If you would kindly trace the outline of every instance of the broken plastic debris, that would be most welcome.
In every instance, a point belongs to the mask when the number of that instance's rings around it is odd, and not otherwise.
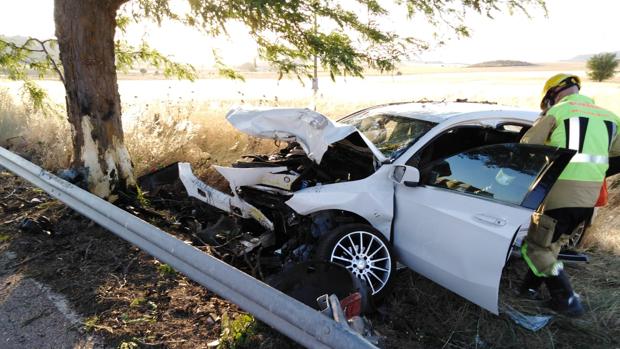
[[[79,187],[84,189],[88,187],[87,183],[88,173],[86,168],[81,167],[79,168],[73,168],[60,170],[57,174],[58,177]]]
[[[554,316],[548,315],[527,315],[522,313],[507,305],[503,306],[503,312],[505,312],[514,322],[523,327],[531,331],[535,332],[541,329],[546,326],[553,317]]]

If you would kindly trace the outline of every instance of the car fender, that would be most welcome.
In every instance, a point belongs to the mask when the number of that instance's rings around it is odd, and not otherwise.
[[[354,213],[362,217],[389,239],[393,214],[393,200],[394,186],[389,177],[392,166],[384,165],[377,170],[374,174],[362,180],[315,186],[298,191],[285,203],[300,215],[306,215],[326,210],[341,210]]]

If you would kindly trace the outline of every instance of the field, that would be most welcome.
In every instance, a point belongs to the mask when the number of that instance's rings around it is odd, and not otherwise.
[[[320,77],[320,91],[314,99],[309,84],[302,85],[297,79],[276,80],[270,73],[249,73],[245,82],[214,78],[195,81],[149,80],[131,75],[118,83],[123,105],[124,125],[128,135],[128,143],[139,173],[150,167],[174,160],[186,160],[194,162],[225,163],[235,159],[242,153],[256,150],[258,144],[235,131],[224,119],[228,110],[238,105],[300,107],[314,107],[320,112],[333,118],[337,118],[362,108],[382,103],[420,100],[449,101],[466,98],[470,101],[489,101],[537,110],[541,87],[547,77],[558,72],[571,72],[585,77],[583,63],[556,63],[527,67],[475,68],[433,65],[413,65],[401,67],[399,75],[369,75],[364,79],[339,76],[334,83],[326,76]],[[69,158],[68,126],[60,111],[55,118],[34,114],[13,100],[20,94],[18,83],[0,80],[0,144],[6,144],[6,139],[17,136],[11,142],[15,148],[25,148],[24,152],[43,144],[52,144],[55,148],[40,160],[47,168],[64,167]],[[600,104],[620,114],[620,76],[607,82],[597,83],[586,80],[582,92],[594,98]],[[58,81],[40,81],[41,85],[47,89],[51,100],[62,110],[64,90]],[[51,128],[58,132],[48,132]]]
[[[273,142],[257,140],[238,133],[225,120],[226,111],[237,105],[312,107],[333,118],[376,104],[398,101],[467,99],[471,101],[489,101],[537,110],[541,87],[547,77],[557,72],[572,72],[585,77],[583,63],[555,63],[528,67],[468,68],[455,66],[413,65],[400,68],[401,75],[370,75],[365,79],[339,77],[335,83],[321,76],[319,95],[313,99],[309,84],[303,86],[295,79],[277,81],[267,73],[248,74],[246,83],[215,78],[200,80],[195,83],[130,77],[119,82],[127,143],[139,174],[174,161],[190,161],[201,174],[208,174],[210,164],[227,164],[244,154],[275,150]],[[242,312],[182,276],[166,270],[158,262],[67,211],[61,205],[46,200],[19,213],[0,210],[0,252],[8,248],[16,251],[24,263],[20,270],[30,276],[47,283],[70,299],[74,307],[85,317],[84,328],[105,335],[111,345],[135,342],[141,346],[178,347],[206,347],[207,343],[221,338],[233,322],[222,318],[240,319]],[[550,325],[535,334],[516,325],[505,315],[494,316],[412,272],[406,271],[399,275],[394,293],[372,318],[377,329],[388,338],[387,347],[395,348],[618,348],[620,335],[620,178],[610,180],[613,185],[610,206],[600,211],[597,224],[589,231],[584,247],[593,259],[590,264],[569,266],[567,270],[590,312],[578,321],[555,315]],[[19,101],[19,89],[16,83],[0,80],[0,144],[52,170],[67,167],[70,157],[70,132],[61,109],[47,114],[35,113]],[[542,304],[515,298],[514,291],[526,267],[516,259],[508,265],[502,283],[501,303],[530,314],[547,313]],[[585,79],[582,92],[594,98],[599,104],[620,114],[620,77],[600,84]],[[65,233],[49,239],[18,233],[16,217],[33,217],[46,214]],[[279,348],[293,346],[290,342],[262,326],[252,324],[252,340],[238,347]],[[27,202],[41,194],[10,175],[0,173],[0,198],[9,198],[15,194]],[[62,104],[63,87],[56,81],[42,81],[54,103]],[[175,230],[174,226],[159,222],[168,229]]]

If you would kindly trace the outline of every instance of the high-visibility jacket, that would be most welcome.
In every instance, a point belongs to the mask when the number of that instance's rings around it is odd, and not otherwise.
[[[522,142],[543,144],[576,150],[577,152],[560,176],[545,201],[545,210],[566,207],[594,207],[599,197],[607,169],[610,153],[620,153],[620,143],[618,135],[620,128],[620,118],[613,113],[594,104],[593,100],[588,97],[577,94],[572,94],[564,98],[547,111],[546,115],[537,122],[523,137]]]
[[[547,143],[549,145],[576,150],[577,154],[572,158],[570,163],[560,175],[560,179],[580,181],[589,181],[602,183],[608,166],[609,150],[615,138],[620,125],[620,120],[616,115],[609,111],[594,105],[593,99],[576,93],[565,97],[558,103],[548,110],[547,114],[554,117],[556,126]]]

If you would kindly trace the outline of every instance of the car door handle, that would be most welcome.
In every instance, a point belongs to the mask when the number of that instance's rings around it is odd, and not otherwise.
[[[504,226],[506,225],[506,221],[505,219],[485,214],[476,214],[475,216],[474,214],[474,219],[481,222],[498,226]]]

